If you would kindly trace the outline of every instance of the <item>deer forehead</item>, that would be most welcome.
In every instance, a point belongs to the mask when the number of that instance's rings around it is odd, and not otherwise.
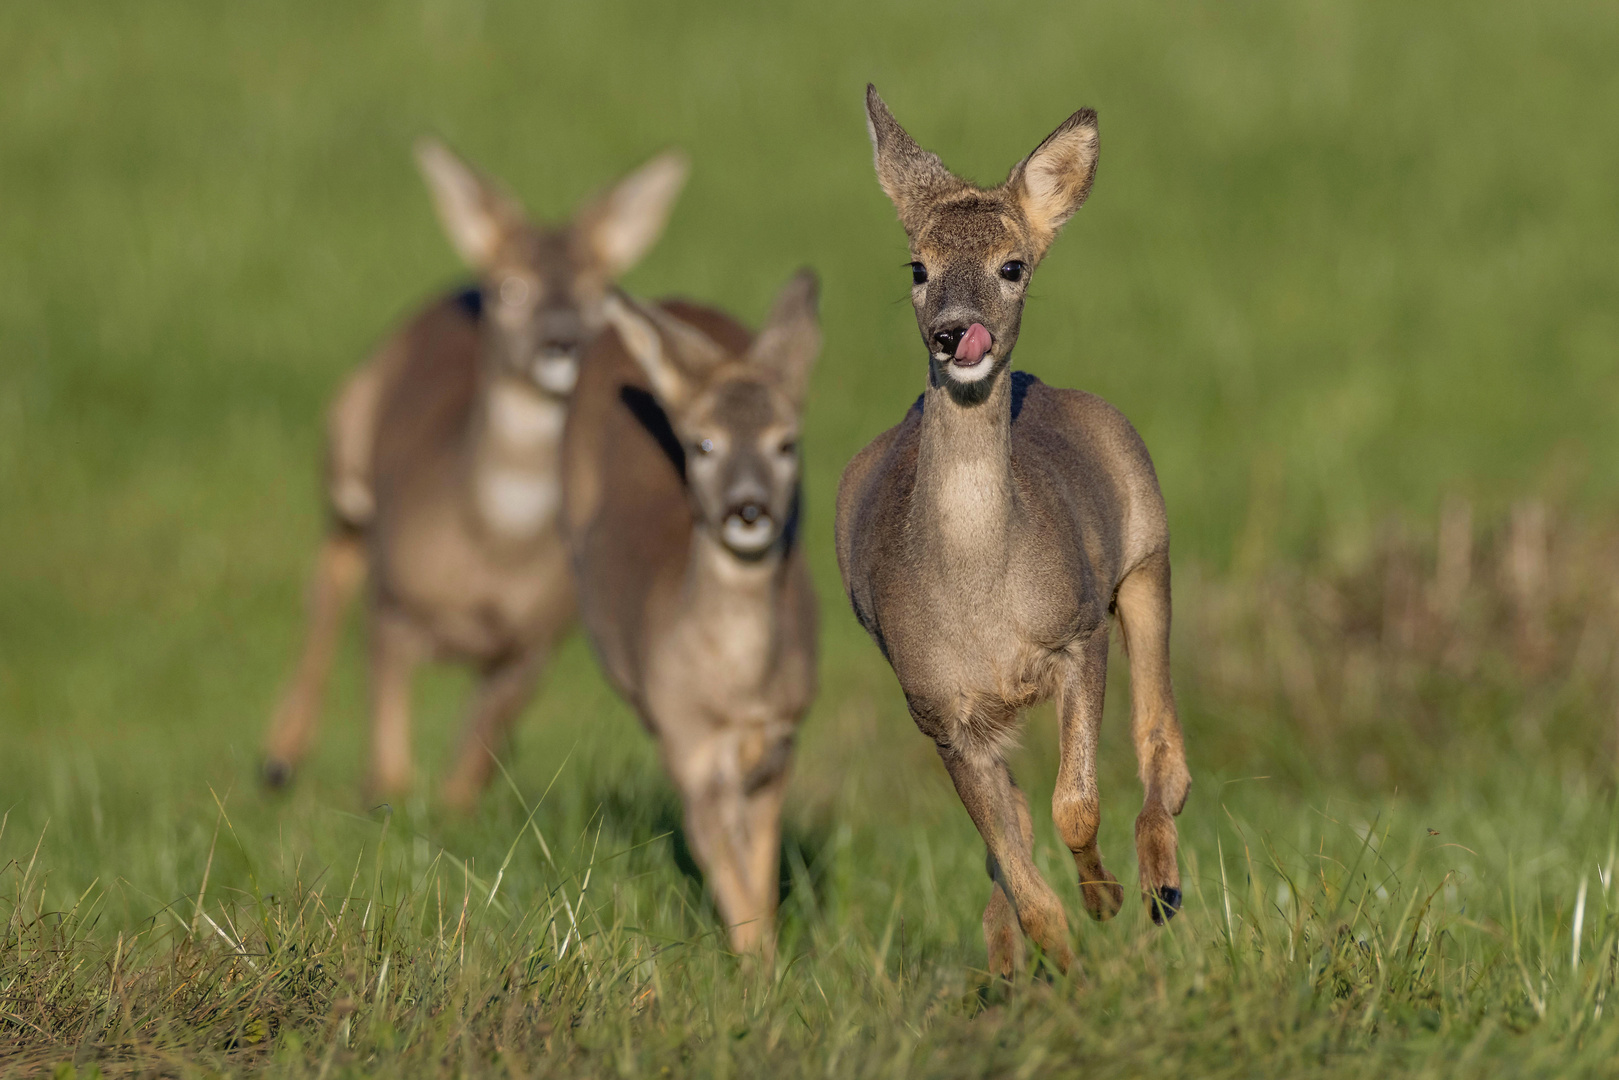
[[[917,254],[943,261],[971,260],[988,262],[1027,245],[1029,230],[1020,211],[1003,199],[975,194],[968,198],[943,203],[934,208],[914,239],[913,246]]]
[[[739,439],[755,438],[768,431],[790,426],[794,419],[774,381],[750,375],[729,377],[712,386],[694,404],[688,416],[693,425],[725,429]]]

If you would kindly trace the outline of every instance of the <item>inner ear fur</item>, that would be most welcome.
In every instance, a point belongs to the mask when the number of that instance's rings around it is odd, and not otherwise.
[[[615,290],[604,301],[603,312],[628,352],[647,376],[654,394],[667,409],[678,410],[692,399],[707,373],[725,360],[724,350],[704,333],[676,318],[657,305],[643,303]]]
[[[435,208],[448,238],[463,260],[474,270],[490,270],[512,236],[529,227],[527,215],[519,202],[494,181],[467,164],[435,139],[423,138],[415,146],[416,161],[433,198]]]
[[[780,292],[765,325],[753,342],[749,352],[750,361],[776,370],[782,378],[784,388],[795,405],[802,406],[807,389],[809,376],[821,348],[822,336],[818,313],[819,284],[817,274],[806,268],[799,271]]]
[[[1017,198],[1031,229],[1042,245],[1048,245],[1062,227],[1085,202],[1093,182],[1099,154],[1099,130],[1095,110],[1087,108],[1074,113],[1011,171],[1005,186]]]
[[[868,84],[866,94],[867,128],[873,147],[875,170],[881,186],[895,206],[902,224],[913,236],[923,223],[928,206],[939,198],[959,190],[967,185],[949,171],[936,154],[922,149],[898,123],[872,84]]]
[[[683,153],[671,150],[657,156],[624,178],[585,207],[578,216],[577,232],[588,254],[609,278],[616,278],[629,270],[647,253],[664,231],[674,204],[689,174],[689,162]]]

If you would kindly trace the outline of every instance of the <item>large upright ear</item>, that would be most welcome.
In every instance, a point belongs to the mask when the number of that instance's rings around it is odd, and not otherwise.
[[[659,155],[626,177],[584,209],[578,217],[578,228],[590,254],[611,279],[626,272],[644,256],[664,230],[674,203],[690,170],[686,157],[678,151],[669,151]]]
[[[768,321],[756,338],[749,352],[750,360],[775,369],[781,374],[786,391],[796,405],[803,406],[810,372],[820,351],[822,337],[818,314],[819,283],[815,273],[807,268],[801,270],[791,279],[778,296]]]
[[[1010,173],[1007,184],[1019,200],[1031,228],[1044,244],[1049,244],[1063,225],[1084,203],[1091,189],[1099,154],[1099,135],[1096,112],[1087,108],[1075,112]]]
[[[884,191],[895,205],[902,225],[913,235],[924,220],[927,206],[937,198],[965,186],[943,164],[937,155],[922,149],[897,122],[872,84],[868,84],[866,94],[867,126],[873,149],[876,174]]]
[[[521,205],[498,185],[470,167],[436,140],[424,138],[416,143],[415,155],[420,170],[429,188],[442,224],[453,246],[470,267],[481,270],[489,268],[507,239],[528,226],[527,217]]]
[[[604,301],[603,313],[631,356],[647,375],[655,395],[666,408],[677,411],[694,395],[704,373],[725,359],[723,350],[702,332],[670,315],[657,305],[642,303],[615,289]]]

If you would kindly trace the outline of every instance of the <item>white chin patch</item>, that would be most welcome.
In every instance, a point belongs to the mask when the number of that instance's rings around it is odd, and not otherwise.
[[[763,551],[774,542],[775,532],[773,520],[769,515],[762,515],[750,524],[737,515],[731,515],[726,519],[722,528],[722,538],[726,546],[739,554],[754,555]]]
[[[940,360],[948,377],[959,383],[975,383],[988,377],[994,369],[995,359],[993,354],[986,352],[975,365],[964,365],[947,354],[937,354],[936,359]]]
[[[572,392],[577,382],[578,374],[578,365],[576,360],[571,357],[560,357],[554,358],[542,357],[535,360],[532,367],[532,376],[536,384],[545,391],[558,395],[566,395]]]

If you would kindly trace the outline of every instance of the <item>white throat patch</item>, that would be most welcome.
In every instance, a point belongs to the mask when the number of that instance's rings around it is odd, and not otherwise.
[[[567,404],[510,380],[502,380],[490,390],[488,417],[492,436],[499,445],[516,450],[532,449],[547,444],[555,444],[560,440],[566,418]]]
[[[952,354],[940,352],[934,354],[934,358],[942,364],[948,377],[959,383],[969,384],[981,381],[989,376],[995,370],[995,356],[987,351],[974,366],[966,367],[955,363]]]

